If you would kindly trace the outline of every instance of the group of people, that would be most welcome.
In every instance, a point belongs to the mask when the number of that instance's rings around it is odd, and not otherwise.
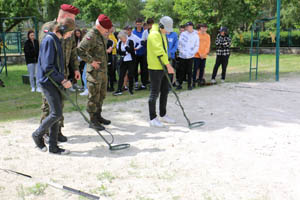
[[[64,125],[63,109],[64,105],[61,88],[69,89],[81,79],[88,95],[87,108],[90,119],[89,127],[98,131],[105,130],[105,125],[111,124],[110,120],[103,118],[102,107],[107,91],[115,91],[113,95],[121,95],[124,89],[128,88],[129,93],[133,95],[133,90],[145,90],[150,82],[150,94],[148,103],[149,109],[150,125],[156,127],[163,127],[162,122],[175,124],[175,120],[167,115],[167,102],[170,85],[168,81],[169,77],[175,79],[175,67],[177,80],[177,89],[181,89],[182,82],[187,78],[189,90],[196,82],[203,79],[206,57],[210,49],[210,38],[206,31],[208,27],[204,24],[200,25],[199,32],[194,31],[192,22],[187,23],[178,39],[177,35],[173,30],[173,21],[169,16],[162,17],[158,23],[154,23],[154,19],[148,19],[145,25],[142,19],[136,19],[136,29],[128,26],[116,34],[110,18],[103,14],[99,15],[92,29],[85,33],[78,29],[75,30],[75,17],[80,12],[78,8],[64,3],[60,8],[57,19],[44,24],[39,33],[39,43],[35,40],[32,32],[28,33],[28,45],[30,52],[26,46],[26,54],[32,54],[32,59],[26,58],[29,70],[34,72],[36,67],[36,83],[31,80],[32,90],[41,90],[43,102],[42,107],[42,115],[39,127],[33,132],[32,137],[38,149],[44,152],[48,150],[45,143],[49,143],[49,152],[57,154],[67,154],[71,152],[58,146],[58,142],[65,142],[69,139],[61,133]],[[212,80],[214,80],[219,64],[226,64],[226,57],[228,62],[229,53],[230,39],[226,34],[227,30],[222,28],[216,41],[217,49],[217,59]],[[159,118],[156,113],[156,101],[159,96]],[[117,72],[119,78],[116,91],[114,87]],[[194,62],[194,77],[192,82],[192,68]],[[141,84],[138,83],[140,73],[141,79]],[[222,74],[222,80],[226,77]]]

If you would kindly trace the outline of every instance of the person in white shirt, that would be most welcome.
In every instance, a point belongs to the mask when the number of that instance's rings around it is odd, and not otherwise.
[[[124,81],[124,77],[126,76],[126,72],[128,71],[129,85],[129,92],[132,96],[133,94],[133,87],[134,71],[135,61],[134,63],[135,55],[134,42],[128,38],[126,31],[122,30],[118,35],[118,39],[121,40],[118,42],[117,49],[118,53],[121,57],[122,61],[121,62],[120,71],[120,75],[118,83],[118,88],[116,92],[114,94],[115,96],[120,95],[122,95],[122,88]]]
[[[193,29],[193,23],[189,21],[186,25],[186,31],[185,31],[180,34],[179,41],[179,47],[178,45],[179,53],[179,81],[179,85],[177,86],[177,90],[178,90],[182,89],[182,85],[184,78],[187,74],[188,76],[188,90],[192,90],[192,84],[191,86],[192,80],[192,73],[193,59],[194,55],[198,52],[199,46],[199,37],[197,33],[198,32]]]

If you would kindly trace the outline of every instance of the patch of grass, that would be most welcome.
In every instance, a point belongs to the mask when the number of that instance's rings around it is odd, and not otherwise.
[[[109,192],[107,187],[103,184],[101,186],[94,189],[90,191],[92,193],[102,195],[100,196],[110,197],[116,195],[112,192]]]
[[[5,187],[1,186],[0,187],[0,192],[5,190]]]
[[[23,200],[25,200],[25,192],[24,188],[22,184],[21,184],[16,187],[16,188],[19,199],[20,198]]]
[[[8,67],[8,76],[7,78],[3,72],[0,77],[5,83],[6,87],[4,88],[0,88],[0,122],[20,119],[24,119],[32,117],[37,117],[41,115],[41,93],[30,93],[30,85],[24,85],[22,82],[22,75],[27,74],[27,69],[26,65],[13,65]],[[249,70],[250,58],[248,54],[243,54],[233,53],[230,57],[227,72],[226,82],[242,82],[249,81]],[[275,81],[275,55],[260,55],[259,60],[259,74],[258,81]],[[287,76],[292,73],[295,74],[300,74],[300,69],[298,66],[300,59],[299,55],[281,55],[280,60],[280,76]],[[128,92],[124,92],[122,96],[113,96],[111,92],[108,91],[104,104],[122,102],[134,99],[144,98],[149,96],[149,90],[143,90],[141,91],[137,91],[131,96]],[[206,72],[205,76],[206,80],[210,80],[215,61],[215,56],[213,55],[207,58]],[[82,110],[85,110],[87,99],[87,97],[78,96],[78,102]],[[75,110],[69,102],[65,100],[65,105],[64,112],[71,112]],[[71,96],[74,100],[76,95],[72,92]],[[218,73],[218,78],[221,71],[221,66]],[[119,112],[124,112],[127,110],[122,110]],[[182,88],[186,89],[188,87],[185,86]]]
[[[2,136],[6,136],[12,133],[11,132],[10,130],[4,130],[1,134]]]
[[[27,195],[31,195],[31,194],[35,196],[37,196],[44,195],[45,193],[45,191],[48,186],[47,184],[38,183],[37,182],[34,186],[26,188],[26,193]]]
[[[131,160],[131,161],[129,165],[131,168],[136,169],[139,167],[137,163],[135,162],[137,161]]]
[[[113,180],[117,178],[112,174],[112,173],[108,171],[105,171],[97,175],[97,179],[101,181],[106,180],[110,183],[112,183]]]
[[[14,159],[10,157],[6,157],[2,159],[5,161],[12,160]]]

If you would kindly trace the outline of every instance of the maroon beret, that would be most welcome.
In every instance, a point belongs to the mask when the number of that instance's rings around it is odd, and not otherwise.
[[[106,15],[102,14],[101,13],[98,17],[99,24],[106,29],[108,29],[112,28],[112,23],[110,19]]]
[[[65,11],[73,14],[76,15],[80,13],[80,10],[74,6],[67,4],[62,4],[60,8]]]

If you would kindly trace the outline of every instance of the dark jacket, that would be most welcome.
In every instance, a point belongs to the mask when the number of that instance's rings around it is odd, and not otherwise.
[[[134,47],[134,42],[132,40],[128,40],[128,46],[125,47],[126,50],[126,51],[124,51],[121,50],[121,45],[122,41],[119,41],[118,45],[118,49],[117,50],[118,54],[122,57],[126,56],[126,52],[127,51],[127,52],[131,54],[132,59],[135,60],[136,57]]]
[[[36,63],[38,62],[39,50],[39,44],[38,40],[35,39],[34,41],[34,45],[33,42],[29,39],[25,42],[24,47],[25,58],[26,60],[26,64]]]
[[[49,32],[42,41],[40,48],[39,57],[38,59],[37,76],[38,81],[41,85],[52,84],[46,75],[48,72],[53,71],[50,75],[50,76],[53,80],[59,84],[64,80],[64,64],[63,53],[60,40],[58,38],[54,33],[50,32]]]

